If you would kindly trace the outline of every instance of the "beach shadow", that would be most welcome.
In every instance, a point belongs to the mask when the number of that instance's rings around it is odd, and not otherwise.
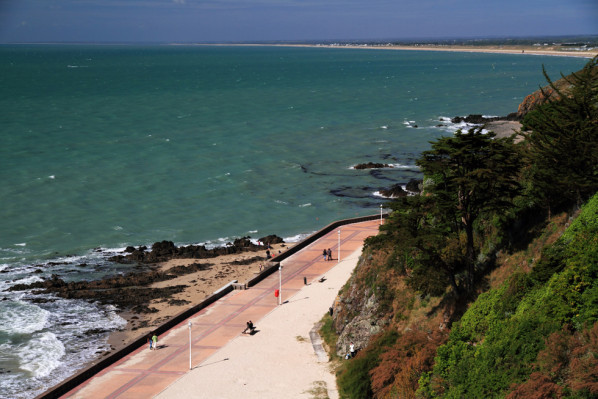
[[[193,369],[198,368],[204,367],[220,363],[229,360],[229,358],[224,358],[224,359],[217,361],[216,361],[209,363],[200,365],[193,367]]]
[[[306,297],[302,298],[296,299],[292,301],[286,300],[288,301],[283,302],[283,304],[288,303],[293,303],[295,302],[309,299],[309,297]]]
[[[156,346],[156,350],[167,348],[168,348],[168,345],[162,344],[160,345],[158,345]]]

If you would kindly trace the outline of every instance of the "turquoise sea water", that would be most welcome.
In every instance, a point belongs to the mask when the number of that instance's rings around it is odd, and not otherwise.
[[[0,271],[0,291],[18,282],[30,282],[57,273],[67,280],[89,279],[120,271],[116,266],[104,264],[98,252],[170,239],[177,244],[200,243],[219,244],[247,234],[255,238],[273,233],[288,238],[312,232],[337,219],[379,212],[379,205],[387,200],[374,194],[380,189],[420,176],[414,161],[430,140],[450,133],[452,126],[438,127],[441,118],[467,114],[504,115],[514,111],[525,96],[544,84],[542,64],[553,78],[580,69],[587,60],[575,58],[436,52],[267,47],[115,46],[1,46],[0,53]],[[58,382],[105,346],[94,336],[83,342],[74,338],[78,332],[99,327],[116,328],[123,323],[111,308],[61,300],[35,305],[28,293],[0,293],[0,350],[1,392],[10,392],[9,397],[31,397],[41,389]],[[350,166],[369,161],[395,164],[395,169],[355,171]],[[61,327],[67,311],[74,311],[77,322]],[[81,262],[99,263],[104,266],[88,270],[76,267]],[[40,341],[53,350],[39,354]]]

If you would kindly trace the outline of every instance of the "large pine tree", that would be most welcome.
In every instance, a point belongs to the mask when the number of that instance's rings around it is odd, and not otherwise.
[[[551,100],[528,114],[523,121],[524,127],[532,131],[526,138],[529,165],[529,178],[532,184],[532,194],[547,208],[548,212],[560,206],[574,203],[578,205],[598,190],[598,57],[594,57],[581,71],[563,78],[568,85],[556,85],[544,70],[544,75],[550,85],[541,89],[544,96]]]
[[[458,131],[454,136],[442,138],[432,143],[432,150],[425,151],[417,162],[428,180],[425,191],[433,195],[440,213],[439,220],[458,234],[464,230],[466,239],[465,248],[468,276],[467,286],[469,290],[473,289],[475,271],[474,264],[476,253],[474,242],[474,223],[484,212],[503,211],[512,206],[512,200],[519,192],[520,188],[516,178],[520,167],[519,157],[515,151],[511,138],[497,139],[493,133],[484,134],[480,128],[464,132]]]

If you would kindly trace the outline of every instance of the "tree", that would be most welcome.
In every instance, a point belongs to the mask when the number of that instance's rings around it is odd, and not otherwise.
[[[489,212],[506,210],[512,206],[512,199],[520,192],[520,186],[516,178],[520,167],[520,159],[516,152],[511,138],[497,139],[494,133],[483,134],[481,127],[464,133],[459,131],[452,137],[444,137],[432,143],[432,150],[425,151],[417,162],[427,178],[424,191],[433,195],[437,208],[440,212],[437,222],[442,224],[456,233],[465,232],[465,261],[467,265],[468,289],[472,290],[474,281],[474,264],[476,253],[474,242],[474,224],[480,215]]]
[[[562,78],[558,85],[553,82],[543,69],[544,75],[549,85],[541,90],[543,96],[551,100],[527,114],[523,121],[524,128],[532,130],[526,137],[529,178],[533,188],[531,193],[547,208],[550,216],[552,209],[564,204],[575,202],[578,206],[598,189],[598,67],[598,57],[594,57],[581,71]]]

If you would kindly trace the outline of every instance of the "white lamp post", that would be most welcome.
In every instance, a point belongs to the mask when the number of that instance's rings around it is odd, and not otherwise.
[[[384,224],[383,223],[383,215],[382,210],[383,206],[384,205],[380,204],[380,225]]]
[[[282,267],[283,266],[279,265],[279,305],[283,304],[282,303],[282,276],[281,278],[282,271]]]
[[[341,236],[341,231],[339,228],[338,233],[338,263],[340,262],[341,254],[341,245],[340,247],[341,240],[340,242]]]
[[[188,322],[189,332],[189,368],[191,371],[192,367],[192,338],[191,331],[192,325],[191,321]]]

